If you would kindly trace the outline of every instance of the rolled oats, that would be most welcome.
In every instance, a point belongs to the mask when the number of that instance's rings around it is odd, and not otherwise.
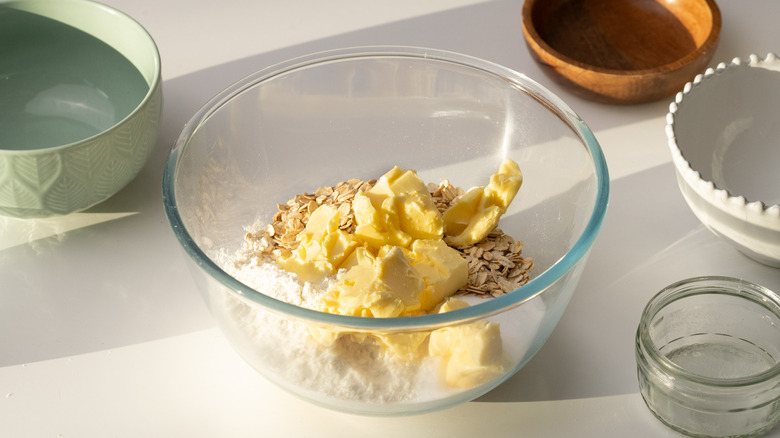
[[[318,188],[314,192],[297,195],[284,204],[277,204],[278,211],[273,215],[273,222],[260,229],[248,232],[244,243],[260,254],[288,257],[299,244],[297,236],[303,230],[310,216],[319,206],[328,205],[337,209],[341,218],[339,228],[350,233],[355,231],[354,214],[352,204],[355,194],[366,191],[376,184],[376,180],[364,181],[357,179],[351,179],[331,187],[325,186]],[[523,242],[515,239],[496,228],[483,240],[474,245],[463,248],[455,248],[468,261],[468,283],[456,293],[462,295],[499,296],[513,291],[527,283],[534,265],[532,258],[522,256]],[[441,212],[446,211],[457,197],[465,193],[463,189],[453,186],[445,179],[439,184],[429,183],[427,187],[433,198],[437,209]]]

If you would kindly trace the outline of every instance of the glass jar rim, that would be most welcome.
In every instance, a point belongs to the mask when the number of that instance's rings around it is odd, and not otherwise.
[[[675,378],[702,385],[725,388],[739,388],[758,384],[780,378],[780,360],[773,366],[761,372],[743,377],[723,378],[708,377],[690,371],[674,362],[660,352],[657,346],[650,337],[649,326],[656,314],[666,306],[678,300],[698,295],[714,294],[728,295],[747,300],[759,305],[780,318],[780,295],[765,287],[740,278],[721,276],[701,276],[681,280],[666,287],[650,299],[642,313],[636,336],[637,347],[646,360],[650,360],[663,372]]]

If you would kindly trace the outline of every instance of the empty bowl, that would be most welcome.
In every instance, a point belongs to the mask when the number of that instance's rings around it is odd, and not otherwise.
[[[23,218],[59,215],[85,209],[112,196],[134,178],[145,164],[156,142],[162,102],[160,58],[154,41],[141,25],[123,13],[102,4],[79,0],[24,0],[0,3],[0,156],[0,214]]]
[[[643,398],[653,414],[671,428],[690,436],[719,438],[760,436],[780,422],[780,296],[767,288],[742,279],[726,277],[698,277],[680,281],[665,288],[650,300],[643,313],[636,333],[636,353],[639,384]]]
[[[780,156],[777,140],[780,136],[780,114],[777,110],[780,99],[780,62],[775,55],[770,54],[763,59],[753,54],[746,61],[737,58],[728,64],[722,63],[698,76],[677,95],[669,110],[666,131],[680,188],[685,199],[694,213],[709,229],[755,260],[774,267],[780,267],[780,173],[778,167]]]
[[[264,69],[228,87],[191,118],[170,153],[163,176],[163,200],[167,217],[198,286],[217,324],[241,356],[270,381],[310,402],[332,409],[363,415],[408,415],[442,409],[476,398],[503,382],[528,362],[548,339],[576,288],[607,208],[609,179],[601,149],[587,125],[559,99],[528,78],[508,68],[463,55],[430,49],[401,47],[368,47],[336,50],[295,59]],[[353,183],[340,187],[341,181],[377,179],[394,167],[415,170],[422,182],[437,184],[446,179],[455,187],[484,186],[507,157],[521,166],[523,185],[499,222],[499,228],[522,243],[522,255],[534,261],[528,282],[494,298],[464,296],[472,305],[442,313],[424,313],[411,316],[370,317],[321,312],[312,284],[283,273],[252,251],[264,245],[252,237],[267,229],[287,200],[301,195],[310,211],[320,199],[349,197]],[[447,352],[454,349],[459,351],[457,361]]]
[[[673,95],[697,74],[706,68],[714,53],[720,35],[721,13],[713,0],[525,0],[522,12],[522,30],[530,53],[550,77],[578,95],[591,100],[614,104],[633,104],[654,101]]]

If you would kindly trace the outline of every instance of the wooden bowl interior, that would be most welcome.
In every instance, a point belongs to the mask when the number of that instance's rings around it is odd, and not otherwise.
[[[528,31],[555,52],[575,62],[600,69],[613,70],[638,70],[657,69],[692,56],[709,41],[718,22],[710,0],[526,0],[532,5],[527,5],[525,24]]]

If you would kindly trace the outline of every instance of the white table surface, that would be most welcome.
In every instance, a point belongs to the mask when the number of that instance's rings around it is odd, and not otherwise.
[[[164,115],[157,149],[140,175],[115,197],[85,212],[54,219],[24,221],[0,217],[0,437],[259,437],[263,436],[322,437],[516,437],[676,437],[645,408],[635,380],[634,334],[643,306],[655,292],[674,281],[702,274],[738,276],[780,291],[780,271],[749,260],[707,231],[692,214],[679,193],[663,130],[669,101],[636,106],[608,106],[581,100],[551,82],[531,60],[523,40],[520,23],[522,0],[284,0],[105,0],[142,23],[158,43],[163,61]],[[513,378],[478,400],[438,413],[402,418],[364,418],[317,408],[286,394],[250,369],[231,349],[215,327],[189,275],[163,213],[159,186],[166,154],[187,119],[214,94],[245,75],[282,60],[325,49],[368,44],[413,45],[452,50],[494,61],[530,75],[564,99],[592,127],[604,150],[612,178],[610,208],[579,287],[555,332],[534,359]],[[780,2],[770,0],[719,0],[723,18],[722,38],[712,63],[780,50]],[[780,427],[767,436],[780,438]]]

